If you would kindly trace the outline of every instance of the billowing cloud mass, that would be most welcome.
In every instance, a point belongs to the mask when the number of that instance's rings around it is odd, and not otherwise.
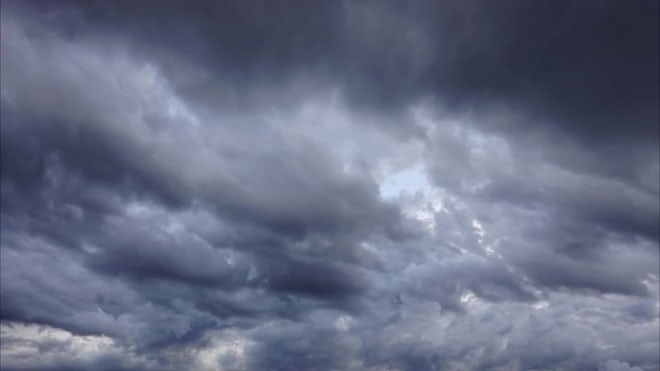
[[[1,8],[1,103],[0,368],[12,370],[659,370],[660,169],[658,1],[64,1],[6,1]]]

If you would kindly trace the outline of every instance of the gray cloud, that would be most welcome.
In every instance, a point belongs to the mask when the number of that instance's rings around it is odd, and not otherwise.
[[[481,2],[224,2],[8,2],[2,2],[0,174],[0,317],[2,369],[59,369],[360,370],[479,369],[658,370],[658,251],[660,215],[658,143],[658,27],[656,3]]]

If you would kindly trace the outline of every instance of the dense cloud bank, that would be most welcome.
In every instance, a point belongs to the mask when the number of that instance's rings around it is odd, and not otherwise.
[[[1,17],[0,256],[0,360],[2,369],[77,370],[200,370],[659,370],[659,262],[658,3],[653,1],[292,2],[288,1],[58,1],[3,1]]]

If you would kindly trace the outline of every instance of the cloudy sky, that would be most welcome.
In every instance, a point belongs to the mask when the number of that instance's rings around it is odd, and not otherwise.
[[[659,59],[658,0],[615,1],[290,1],[6,1],[1,8],[1,74],[0,365],[3,370],[607,370],[659,370]]]

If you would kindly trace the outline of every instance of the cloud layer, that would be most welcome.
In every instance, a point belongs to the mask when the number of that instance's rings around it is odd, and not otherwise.
[[[142,369],[275,370],[658,370],[660,174],[658,139],[658,6],[656,2],[410,2],[185,2],[7,1],[2,4],[0,291],[1,367],[8,370]]]

